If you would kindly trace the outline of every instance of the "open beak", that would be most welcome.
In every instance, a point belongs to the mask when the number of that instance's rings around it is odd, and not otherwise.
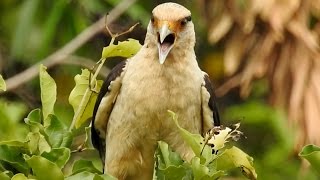
[[[165,62],[166,58],[168,55],[174,44],[176,38],[174,33],[170,30],[168,25],[167,23],[163,23],[158,32],[158,43],[159,59],[160,64],[162,64]]]

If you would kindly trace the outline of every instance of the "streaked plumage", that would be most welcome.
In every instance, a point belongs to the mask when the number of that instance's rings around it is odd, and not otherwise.
[[[152,11],[153,15],[149,24],[144,44],[140,51],[132,58],[121,63],[113,69],[107,78],[98,97],[93,116],[92,139],[94,146],[98,149],[103,160],[105,159],[105,171],[120,179],[151,179],[153,174],[154,154],[158,139],[166,142],[184,158],[188,160],[194,155],[192,151],[183,141],[168,114],[167,110],[173,111],[179,115],[179,124],[190,132],[201,134],[215,125],[220,125],[218,112],[215,103],[213,88],[207,75],[199,68],[194,51],[195,39],[195,34],[190,11],[180,5],[173,3],[166,3],[158,6]]]

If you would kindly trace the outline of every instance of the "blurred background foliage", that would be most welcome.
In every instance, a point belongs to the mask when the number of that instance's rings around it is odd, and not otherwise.
[[[297,155],[303,145],[310,143],[319,144],[320,93],[319,82],[319,45],[318,41],[320,4],[318,0],[291,0],[273,1],[235,0],[231,1],[215,0],[205,0],[193,1],[181,0],[176,2],[184,5],[192,11],[197,36],[196,53],[201,68],[209,74],[217,89],[218,101],[224,125],[240,121],[242,129],[246,137],[239,141],[239,146],[246,152],[253,157],[259,179],[318,179],[314,172],[308,168],[308,163],[300,159]],[[119,4],[121,0],[0,0],[0,72],[6,80],[34,65],[58,50]],[[74,85],[74,76],[81,72],[81,67],[91,67],[101,56],[102,48],[110,43],[110,37],[104,29],[96,34],[72,54],[67,56],[64,60],[50,67],[49,71],[57,83],[58,97],[54,112],[66,125],[70,125],[73,115],[72,107],[68,103],[68,97]],[[41,106],[38,77],[10,90],[0,96],[0,140],[24,139],[27,131],[23,121],[29,111]],[[165,1],[160,0],[150,1],[140,0],[131,5],[121,16],[108,26],[114,32],[121,32],[139,21],[141,25],[118,40],[134,38],[143,42],[151,11],[156,5]],[[114,58],[108,61],[101,78],[105,77],[109,70],[121,59]]]

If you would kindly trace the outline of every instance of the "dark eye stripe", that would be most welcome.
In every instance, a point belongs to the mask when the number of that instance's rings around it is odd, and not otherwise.
[[[184,19],[187,21],[191,21],[191,16],[189,16]]]
[[[181,25],[183,25],[187,24],[187,22],[191,21],[191,16],[188,16],[186,17],[181,20]]]

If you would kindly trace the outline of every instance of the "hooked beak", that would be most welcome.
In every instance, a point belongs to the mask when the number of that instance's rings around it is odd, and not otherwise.
[[[174,44],[175,40],[175,35],[169,28],[169,27],[167,23],[164,23],[161,27],[158,32],[158,45],[157,43],[159,54],[159,60],[160,64],[163,64],[165,62],[166,58],[168,55]]]

